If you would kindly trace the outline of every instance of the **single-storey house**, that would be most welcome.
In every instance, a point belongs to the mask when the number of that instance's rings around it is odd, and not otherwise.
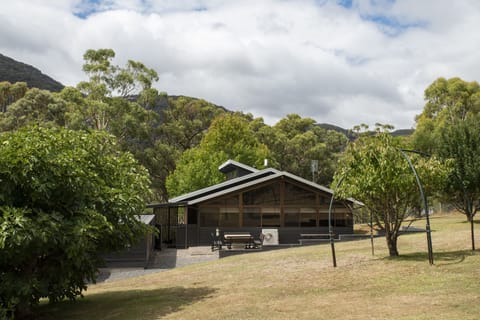
[[[227,180],[218,184],[170,199],[168,203],[148,205],[153,210],[157,220],[157,225],[160,229],[162,242],[178,248],[185,248],[191,246],[210,245],[214,234],[223,234],[227,232],[247,232],[258,238],[264,229],[268,229],[274,235],[273,243],[284,244],[298,244],[302,234],[327,234],[329,229],[328,214],[333,190],[290,173],[270,168],[259,170],[235,161],[229,160],[220,166],[219,170],[227,176]],[[343,200],[336,199],[333,204],[332,217],[332,224],[335,234],[353,234],[353,206],[357,202],[351,199]]]

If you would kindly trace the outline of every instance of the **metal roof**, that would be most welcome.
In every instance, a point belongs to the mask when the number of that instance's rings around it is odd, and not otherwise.
[[[207,195],[213,193],[230,188],[237,185],[243,184],[249,181],[256,180],[261,177],[270,175],[278,173],[279,171],[272,168],[268,168],[263,170],[259,171],[239,177],[208,187],[186,194],[170,199],[168,203],[175,203],[183,201],[190,201]]]
[[[260,171],[257,169],[252,167],[230,159],[221,165],[219,166],[218,170],[222,172],[227,172],[234,168],[240,168],[244,170],[248,171],[252,173]]]
[[[252,173],[239,177],[211,186],[198,190],[170,199],[167,204],[156,204],[148,205],[149,208],[160,207],[166,207],[174,205],[192,205],[218,197],[263,183],[281,177],[286,177],[331,195],[333,194],[333,190],[293,174],[284,171],[280,171],[272,168],[268,168],[261,170],[256,169],[233,160],[228,160],[219,167],[220,172],[229,168],[237,167],[252,172]],[[362,205],[364,204],[352,198],[345,199],[353,204]]]
[[[143,223],[148,225],[149,224],[155,219],[155,215],[151,214],[152,215],[139,215],[138,218],[142,223],[143,221]]]
[[[188,203],[188,205],[193,205],[238,191],[266,182],[282,177],[286,177],[290,179],[309,186],[313,188],[331,195],[333,194],[333,190],[290,173],[269,168],[238,178],[200,190],[170,200],[170,203],[181,201]],[[363,204],[351,198],[346,199],[346,200],[359,205]],[[234,184],[230,182],[236,180]]]

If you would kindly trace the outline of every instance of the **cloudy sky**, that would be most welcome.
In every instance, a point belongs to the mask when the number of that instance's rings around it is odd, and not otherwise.
[[[377,122],[393,124],[397,129],[414,127],[414,118],[423,108],[423,90],[438,77],[448,78],[457,76],[469,81],[480,80],[480,0],[194,0],[0,0],[0,53],[34,66],[66,85],[73,85],[86,78],[81,70],[83,53],[88,49],[111,48],[116,52],[115,64],[122,65],[129,59],[141,61],[158,72],[161,80],[154,86],[169,94],[199,97],[234,110],[249,112],[271,124],[291,112],[348,128],[361,123],[373,124]]]

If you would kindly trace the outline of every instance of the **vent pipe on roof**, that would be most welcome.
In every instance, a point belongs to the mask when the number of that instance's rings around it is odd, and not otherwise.
[[[264,159],[264,167],[268,167],[268,159]]]

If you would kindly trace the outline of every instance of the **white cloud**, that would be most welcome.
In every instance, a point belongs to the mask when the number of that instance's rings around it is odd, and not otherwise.
[[[470,81],[479,79],[479,62],[476,55],[479,50],[480,3],[474,0],[445,1],[353,1],[351,8],[340,7],[336,1],[290,0],[239,1],[219,0],[118,0],[98,1],[74,0],[40,1],[15,0],[4,3],[0,15],[0,53],[33,65],[65,84],[72,85],[85,78],[81,71],[83,53],[90,48],[112,48],[117,52],[116,63],[122,64],[128,59],[140,60],[160,73],[158,88],[171,94],[181,94],[199,97],[235,110],[242,110],[264,118],[271,123],[292,112],[346,127],[361,123],[391,123],[400,129],[414,126],[414,116],[423,110],[423,90],[438,77],[458,76]]]

